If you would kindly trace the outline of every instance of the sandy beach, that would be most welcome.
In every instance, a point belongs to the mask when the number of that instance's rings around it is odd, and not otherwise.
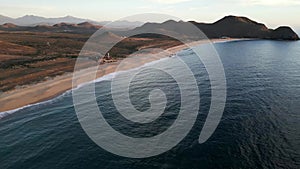
[[[3,112],[23,107],[24,106],[36,103],[43,101],[48,100],[57,96],[72,88],[72,83],[73,73],[65,73],[65,74],[58,76],[48,80],[31,85],[25,86],[5,92],[0,94],[0,112]],[[149,54],[138,54],[130,56],[124,60],[118,60],[117,62],[107,63],[98,66],[97,77],[98,78],[116,71],[119,71],[118,65],[122,62],[122,70],[126,70],[138,67],[146,63],[166,57],[167,57],[186,48],[189,46],[194,46],[210,42],[214,43],[219,42],[233,41],[239,39],[213,39],[209,41],[207,40],[193,42],[187,45],[181,45],[169,48],[167,50],[158,52],[154,51],[149,52],[152,55],[156,57],[149,57],[148,58]],[[83,83],[88,81],[87,79],[83,79],[77,84]],[[88,74],[90,71],[82,70],[84,72]],[[135,60],[138,59],[138,62],[133,62],[130,60]]]

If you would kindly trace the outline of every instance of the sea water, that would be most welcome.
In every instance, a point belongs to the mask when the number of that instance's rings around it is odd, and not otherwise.
[[[191,69],[196,79],[199,88],[201,101],[198,117],[194,126],[187,136],[176,146],[170,150],[157,156],[143,159],[135,159],[118,156],[104,150],[93,142],[82,129],[75,113],[71,90],[49,101],[27,106],[17,110],[1,113],[0,126],[0,169],[12,168],[51,169],[88,168],[114,169],[127,168],[131,169],[174,168],[188,169],[199,168],[237,168],[300,168],[300,42],[257,40],[248,41],[238,41],[214,44],[216,49],[220,56],[225,70],[227,85],[227,98],[222,120],[214,133],[205,143],[199,144],[198,139],[202,127],[210,107],[211,89],[209,78],[204,66],[191,50],[183,50],[177,54]],[[177,83],[164,72],[145,70],[134,78],[130,87],[130,99],[135,108],[140,111],[145,111],[150,107],[149,92],[156,87],[164,91],[168,100],[164,114],[153,123],[145,124],[137,124],[129,121],[119,114],[115,107],[111,94],[111,77],[98,79],[95,85],[98,105],[107,121],[115,130],[132,137],[151,137],[165,131],[176,119],[180,106],[180,94]],[[162,66],[168,65],[168,60],[173,58],[168,58],[159,61]],[[174,64],[171,69],[175,71],[179,71]]]

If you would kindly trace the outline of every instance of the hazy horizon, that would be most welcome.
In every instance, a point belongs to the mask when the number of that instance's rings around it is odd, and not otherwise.
[[[279,26],[290,26],[299,32],[300,28],[300,21],[295,18],[300,15],[299,14],[300,1],[294,0],[252,0],[248,1],[242,0],[226,0],[222,1],[218,0],[211,2],[200,0],[201,1],[189,0],[139,0],[117,1],[113,0],[107,1],[89,1],[88,3],[76,0],[70,1],[57,1],[59,0],[47,1],[27,0],[26,2],[18,0],[0,0],[3,7],[2,8],[1,16],[2,15],[14,18],[21,17],[25,15],[33,15],[51,18],[61,17],[70,15],[71,16],[99,21],[110,21],[117,20],[132,15],[142,13],[159,13],[166,14],[177,17],[185,21],[191,20],[210,23],[222,18],[227,15],[232,15],[249,17],[251,19],[265,24],[271,28],[275,28]]]

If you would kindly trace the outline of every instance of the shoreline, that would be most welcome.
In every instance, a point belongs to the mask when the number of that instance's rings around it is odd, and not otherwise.
[[[2,118],[1,113],[10,114],[21,109],[37,104],[49,101],[55,98],[72,89],[73,72],[69,72],[55,77],[45,81],[36,83],[31,85],[22,86],[22,88],[15,89],[5,92],[0,95],[0,119]],[[161,59],[166,58],[170,56],[170,54],[175,54],[178,52],[191,46],[191,47],[203,44],[212,43],[228,42],[233,41],[248,40],[246,39],[212,39],[208,40],[203,40],[189,43],[188,46],[184,44],[172,47],[167,49],[160,52],[151,51],[145,55],[155,55],[155,57],[150,57],[139,55],[133,55],[125,58],[116,62],[108,63],[98,66],[98,69],[96,79],[98,79],[110,74],[120,71],[118,68],[119,63],[126,59],[131,60],[139,58],[139,62],[134,64],[132,63],[126,63],[129,64],[122,67],[122,71],[130,70],[131,69],[140,67],[148,63]],[[78,85],[88,82],[88,81],[79,82]],[[82,71],[87,69],[83,69]]]

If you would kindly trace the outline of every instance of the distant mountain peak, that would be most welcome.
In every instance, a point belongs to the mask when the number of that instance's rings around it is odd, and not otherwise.
[[[66,23],[79,24],[84,22],[88,22],[92,24],[95,28],[99,27],[99,25],[106,25],[106,23],[108,27],[115,28],[122,28],[129,29],[134,28],[143,24],[143,22],[122,20],[113,22],[109,21],[99,21],[101,22],[91,20],[89,19],[85,19],[68,15],[60,17],[48,18],[34,15],[30,15],[28,14],[21,17],[16,18],[12,18],[2,15],[0,15],[0,25],[6,23],[12,23],[21,26],[27,26],[48,25],[53,25],[58,24],[63,22]],[[92,27],[92,25],[88,26]],[[84,25],[87,26],[89,25]]]
[[[69,15],[66,16],[62,17],[58,17],[58,18],[71,19],[82,19],[80,18]],[[85,20],[84,18],[83,20]],[[87,20],[87,19],[86,18],[86,20]]]
[[[16,19],[29,18],[36,18],[43,19],[44,17],[32,15],[25,15]]]

